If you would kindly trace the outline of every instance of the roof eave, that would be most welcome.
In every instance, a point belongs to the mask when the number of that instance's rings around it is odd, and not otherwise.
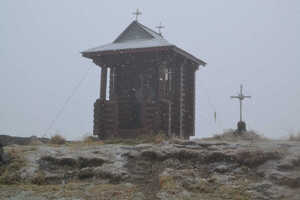
[[[153,47],[139,48],[121,49],[115,50],[97,51],[91,52],[85,51],[81,52],[82,56],[87,58],[91,58],[103,55],[114,54],[130,53],[135,52],[141,52],[157,50],[167,50],[174,47],[174,45],[170,45],[166,46],[159,46]]]
[[[89,52],[85,51],[81,52],[82,56],[87,58],[92,59],[99,56],[113,54],[119,54],[137,52],[141,52],[157,50],[166,50],[171,49],[185,57],[189,59],[198,65],[205,67],[207,63],[197,58],[184,50],[179,48],[174,45],[170,45],[168,46],[153,47],[141,48],[124,49],[114,50],[101,51]]]
[[[205,67],[207,63],[197,58],[191,54],[182,49],[177,47],[178,46],[174,46],[173,49],[176,52],[182,55],[191,60],[199,65],[203,66],[204,67]]]

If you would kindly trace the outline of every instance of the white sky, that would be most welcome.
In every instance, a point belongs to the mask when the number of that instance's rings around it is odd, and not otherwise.
[[[0,5],[0,133],[21,136],[42,135],[78,82],[84,75],[89,67],[92,68],[85,80],[49,133],[59,132],[70,139],[76,139],[87,133],[91,133],[93,124],[93,104],[99,94],[99,68],[89,60],[80,56],[80,51],[111,42],[135,19],[131,14],[138,7],[143,13],[139,21],[152,29],[161,22],[167,27],[163,31],[164,37],[169,41],[186,50],[208,63],[207,67],[197,71],[197,88],[196,133],[197,137],[207,137],[228,128],[234,128],[239,118],[238,100],[231,100],[229,96],[237,94],[241,82],[245,87],[245,93],[252,96],[251,100],[245,100],[245,117],[249,127],[268,137],[278,138],[300,130],[300,3],[296,0],[208,0],[180,1],[164,0],[142,1],[138,0],[130,1],[107,1],[93,0],[85,1],[59,0],[45,1],[23,0],[1,0]],[[214,123],[213,113],[216,108],[218,119],[217,124]]]

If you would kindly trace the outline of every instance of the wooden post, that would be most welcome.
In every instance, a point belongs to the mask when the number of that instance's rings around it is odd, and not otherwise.
[[[111,67],[110,74],[110,92],[109,90],[110,94],[110,100],[115,100],[115,90],[116,74],[116,67]]]
[[[169,99],[168,104],[168,137],[171,138],[172,134],[172,121],[171,117],[172,113],[171,106],[172,108],[171,103],[171,102]]]
[[[107,77],[107,69],[106,67],[102,67],[101,70],[101,84],[100,95],[100,99],[104,101],[106,100],[106,93]]]
[[[180,127],[179,132],[180,138],[182,138],[183,139],[185,135],[183,128],[183,124],[184,106],[184,92],[185,94],[184,87],[184,73],[183,69],[186,63],[186,59],[185,58],[182,64],[181,64],[179,68],[180,84],[180,91],[179,96],[180,94],[180,99],[179,104],[180,102],[179,108],[180,112],[179,113],[180,120],[178,121],[180,122],[179,127]]]
[[[193,76],[192,74],[193,79],[192,86],[192,91],[193,97],[192,95],[193,99],[192,105],[193,119],[193,129],[192,136],[195,136],[195,120],[196,114],[195,116],[196,103],[195,98],[196,100],[196,93],[195,95],[196,91],[196,68],[194,71],[194,69],[192,70]]]

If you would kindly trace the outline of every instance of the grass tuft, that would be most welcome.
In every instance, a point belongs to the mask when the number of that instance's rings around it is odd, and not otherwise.
[[[7,185],[17,184],[21,182],[20,169],[26,165],[24,158],[20,155],[18,151],[13,150],[9,152],[8,151],[9,156],[11,159],[8,164],[6,164],[0,167],[0,184]]]
[[[41,171],[38,171],[34,177],[31,181],[32,184],[39,185],[45,185],[47,184],[46,180],[45,173]]]
[[[226,130],[222,133],[221,134],[217,134],[210,138],[205,138],[202,140],[214,140],[231,141],[238,141],[242,140],[249,141],[266,141],[268,140],[266,137],[262,136],[254,131],[251,130],[249,131],[244,132],[241,134],[236,133],[236,131],[232,129],[227,129],[229,130]]]
[[[146,143],[159,144],[168,139],[167,138],[164,133],[159,133],[157,134],[144,134],[139,136],[135,138],[127,138],[129,139],[121,138],[116,138],[104,140],[104,144],[119,144],[130,145],[134,145]]]
[[[161,189],[166,190],[171,190],[176,189],[177,184],[176,183],[173,177],[171,176],[160,176],[159,179],[159,185]]]
[[[57,134],[53,136],[52,136],[50,140],[50,142],[51,144],[60,145],[66,144],[67,141],[66,140],[64,137],[58,134]]]
[[[85,136],[82,141],[84,144],[89,144],[87,145],[96,144],[100,144],[98,145],[103,144],[105,143],[96,137],[92,136]]]

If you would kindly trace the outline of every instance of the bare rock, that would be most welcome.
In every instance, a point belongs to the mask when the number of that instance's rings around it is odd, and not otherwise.
[[[214,170],[216,172],[220,173],[224,173],[228,172],[231,168],[231,166],[223,164],[221,164],[217,166]]]
[[[123,168],[118,168],[111,164],[106,164],[100,167],[94,168],[93,172],[95,176],[100,177],[104,179],[108,179],[111,183],[118,183],[121,181],[122,181],[126,180],[129,176],[126,170],[122,169]]]
[[[37,144],[48,143],[49,141],[49,139],[45,138],[39,138],[35,136],[29,137],[20,137],[5,135],[0,135],[0,140],[2,144],[2,145],[6,146],[15,144],[16,145],[28,145]]]
[[[288,157],[283,160],[278,164],[277,168],[282,171],[292,170],[296,168],[299,168],[300,166],[300,156],[291,156],[289,157]]]
[[[146,199],[145,195],[141,192],[138,192],[134,194],[132,198],[132,200],[146,200]]]
[[[247,150],[245,151],[241,151],[237,153],[235,157],[238,160],[236,161],[242,165],[245,165],[249,167],[256,167],[270,160],[280,159],[281,158],[281,154],[279,152],[275,151],[266,152],[264,151],[259,150],[251,151]]]
[[[56,169],[56,167],[73,168],[77,168],[96,167],[100,166],[106,161],[102,158],[98,158],[92,157],[94,158],[80,157],[61,157],[57,158],[52,156],[45,156],[40,159],[40,166],[41,168]]]
[[[39,188],[37,193],[26,193],[25,200],[29,196],[33,196],[32,200],[39,195],[43,194],[49,199],[59,199],[66,194],[72,194],[72,199],[97,199],[92,195],[96,192],[101,192],[106,197],[103,199],[122,199],[117,196],[123,194],[129,199],[143,200],[158,199],[164,200],[171,199],[188,199],[192,200],[205,199],[219,200],[224,199],[254,199],[261,200],[272,199],[276,200],[285,199],[298,200],[300,185],[299,171],[300,167],[300,147],[298,143],[276,141],[260,141],[256,143],[245,141],[239,143],[214,141],[183,141],[180,140],[161,144],[122,145],[116,144],[83,144],[55,146],[48,145],[22,146],[17,145],[5,147],[5,151],[20,155],[25,161],[20,171],[22,180],[31,180],[30,184],[36,184],[40,186],[30,188],[30,190]],[[7,192],[13,191],[12,198],[21,193],[12,188],[8,189],[8,185],[2,186],[0,183],[0,194],[1,198]],[[24,191],[23,187],[18,191]],[[83,198],[82,194],[88,195]],[[55,194],[50,191],[55,190]]]
[[[92,168],[88,167],[80,169],[80,170],[78,174],[79,179],[84,179],[91,178],[95,176],[94,170]]]
[[[287,186],[291,188],[300,188],[300,176],[298,175],[293,175],[285,173],[277,172],[279,173],[275,173],[270,176],[271,180],[275,182],[276,184],[284,186]]]

